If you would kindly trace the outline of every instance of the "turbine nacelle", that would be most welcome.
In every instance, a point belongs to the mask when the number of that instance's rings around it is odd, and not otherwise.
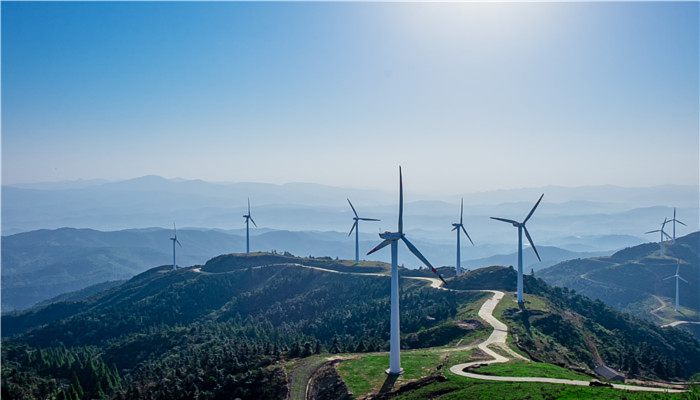
[[[404,237],[404,233],[384,231],[386,232],[378,234],[382,239],[394,241],[402,239]]]

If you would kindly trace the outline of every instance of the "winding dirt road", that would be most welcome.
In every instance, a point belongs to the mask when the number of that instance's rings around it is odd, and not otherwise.
[[[494,309],[504,297],[504,292],[496,290],[464,290],[474,292],[489,292],[494,295],[486,300],[479,309],[478,316],[491,326],[493,330],[489,337],[480,343],[476,347],[491,357],[491,360],[484,360],[454,365],[449,369],[451,373],[469,378],[482,380],[508,382],[529,382],[559,384],[577,386],[589,386],[590,381],[537,377],[518,377],[483,375],[465,371],[465,369],[476,365],[502,363],[509,362],[510,358],[496,352],[490,347],[495,347],[513,358],[525,361],[529,360],[511,349],[507,344],[508,327],[504,323],[493,316]],[[622,390],[650,392],[677,393],[685,392],[683,390],[677,389],[617,384],[612,384],[613,388]],[[283,265],[291,265],[331,273],[353,275],[376,276],[389,277],[384,273],[369,273],[347,272],[297,264],[279,264]],[[443,282],[437,278],[425,277],[406,277],[401,278],[427,282],[432,289],[460,291],[443,287]],[[687,321],[678,321],[668,326],[674,326]],[[201,269],[196,269],[192,271],[202,273]],[[474,346],[462,346],[467,350]]]

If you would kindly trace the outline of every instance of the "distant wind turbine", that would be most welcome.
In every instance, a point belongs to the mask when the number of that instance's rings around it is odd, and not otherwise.
[[[452,223],[453,228],[452,231],[456,231],[457,237],[457,241],[456,262],[455,271],[458,276],[462,273],[460,253],[461,248],[460,239],[461,234],[460,227],[464,233],[473,246],[474,244],[472,240],[464,227],[463,222],[463,197],[461,201],[460,214],[460,219],[459,223]]]
[[[540,257],[533,241],[525,225],[526,223],[531,217],[543,198],[544,194],[543,193],[524,220],[520,222],[508,219],[493,217],[490,218],[511,224],[518,229],[518,260],[517,283],[517,302],[524,305],[523,290],[523,276],[522,253],[522,233],[524,231],[527,238],[539,261],[541,261]]]
[[[177,238],[177,233],[175,223],[173,223],[174,231],[174,236],[169,239],[173,242],[173,270],[177,268],[176,259],[176,243],[182,247],[182,246],[178,239]]]
[[[354,229],[355,233],[355,262],[358,263],[359,261],[359,220],[366,221],[381,221],[378,219],[376,219],[359,217],[357,212],[352,203],[347,199],[348,202],[355,216],[354,219],[353,217],[354,222],[348,235],[349,237],[352,233]]]
[[[669,222],[667,218],[665,218],[663,223],[661,224],[661,228],[658,230],[654,230],[646,232],[644,233],[646,234],[650,234],[659,232],[660,234],[660,251],[663,256],[664,252],[664,237],[668,239],[672,238],[664,231],[665,225]]]
[[[250,251],[249,240],[249,222],[252,222],[255,227],[257,228],[257,226],[255,222],[252,218],[250,208],[250,201],[248,197],[248,203],[247,214],[243,215],[245,219],[246,227],[246,253],[247,255]]]
[[[677,258],[677,266],[675,274],[671,276],[665,278],[662,280],[667,280],[672,278],[676,278],[675,281],[675,301],[674,310],[678,312],[679,302],[679,280],[681,280],[687,283],[689,282],[683,278],[679,275],[679,261]]]
[[[684,226],[688,226],[686,224],[676,219],[676,208],[674,207],[673,219],[669,220],[669,222],[672,222],[672,243],[675,244],[676,234],[676,223],[678,223]]]
[[[386,232],[379,234],[380,238],[384,239],[380,244],[367,253],[369,255],[391,244],[391,308],[390,331],[390,356],[388,374],[397,375],[402,373],[400,362],[400,332],[399,307],[398,244],[399,240],[403,241],[410,251],[436,274],[445,283],[444,279],[439,273],[431,264],[407,238],[403,232],[403,192],[401,167],[399,167],[399,205],[398,232]]]
[[[664,230],[665,225],[669,222],[667,218],[665,218],[664,221],[661,226],[661,229],[645,232],[645,234],[650,234],[659,232],[660,234],[660,242],[664,242],[664,238],[669,239],[671,239],[671,235],[670,237]]]

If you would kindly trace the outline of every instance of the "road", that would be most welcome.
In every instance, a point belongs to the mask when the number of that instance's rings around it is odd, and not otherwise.
[[[512,382],[527,382],[559,384],[577,386],[589,386],[589,381],[574,380],[540,377],[515,377],[484,375],[464,371],[470,367],[482,364],[491,364],[508,362],[512,359],[494,351],[491,347],[496,347],[513,358],[525,361],[529,360],[511,349],[507,344],[508,329],[506,324],[494,317],[493,313],[496,307],[505,296],[504,292],[496,290],[471,290],[481,292],[489,292],[494,294],[483,303],[478,312],[478,316],[491,326],[493,330],[489,337],[476,346],[493,359],[452,365],[449,370],[454,374],[474,379],[493,381]],[[649,392],[680,393],[685,391],[678,389],[664,388],[618,384],[613,384],[613,388],[623,390]],[[346,272],[298,264],[285,264],[331,273],[354,275],[377,276],[387,277],[385,273],[368,273]],[[429,283],[429,287],[441,290],[455,290],[443,287],[443,282],[437,278],[425,277],[402,277],[406,279],[420,280]],[[677,321],[668,326],[675,326],[681,323],[697,323],[699,322]],[[468,349],[473,348],[473,346],[464,346],[461,348]],[[203,272],[200,270],[193,270],[193,272]]]

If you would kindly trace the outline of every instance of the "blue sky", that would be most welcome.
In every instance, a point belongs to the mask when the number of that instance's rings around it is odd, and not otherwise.
[[[599,184],[643,186],[667,183],[697,184],[699,159],[698,3],[425,4],[313,3],[2,3],[2,178],[5,183],[96,178],[119,179],[151,174],[219,181],[312,182],[360,187],[394,187],[397,163],[403,164],[415,190],[447,193],[553,184],[573,186]]]

